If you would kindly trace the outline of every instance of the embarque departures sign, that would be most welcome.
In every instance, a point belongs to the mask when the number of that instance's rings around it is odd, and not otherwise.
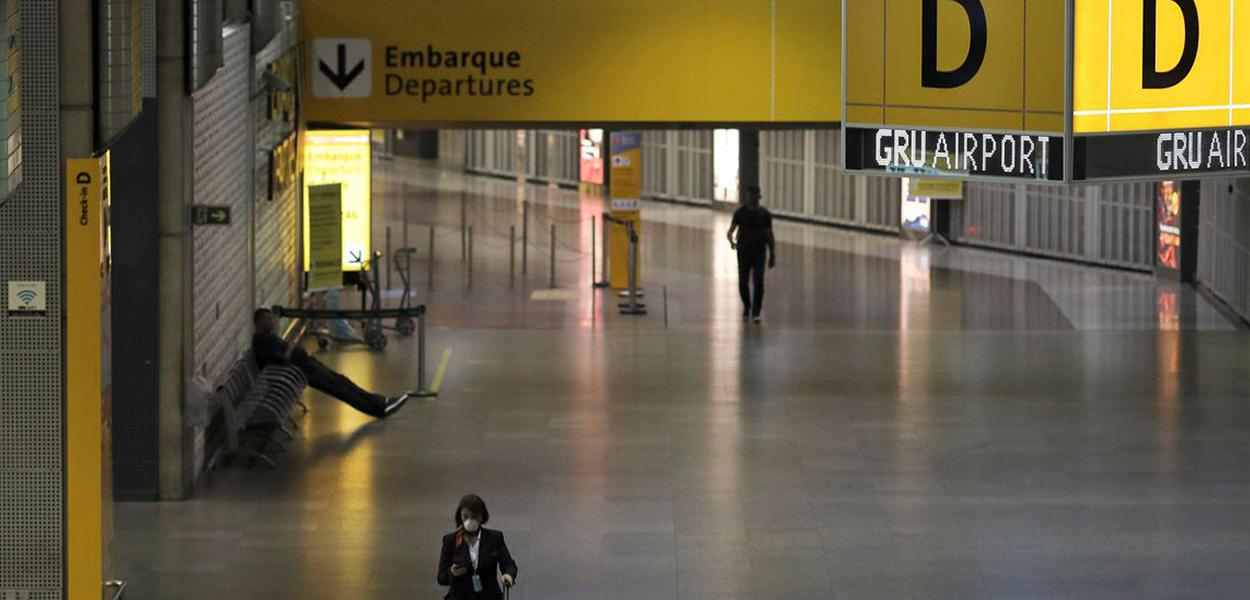
[[[840,4],[835,0],[738,0],[730,3],[701,0],[633,0],[629,1],[541,0],[306,0],[299,4],[309,84],[303,100],[304,115],[309,123],[372,126],[423,124],[438,126],[489,126],[493,124],[766,124],[777,123],[831,126],[841,120]]]
[[[1026,181],[1070,181],[1174,179],[1250,172],[1250,0],[868,0],[844,3],[846,168],[869,172]]]

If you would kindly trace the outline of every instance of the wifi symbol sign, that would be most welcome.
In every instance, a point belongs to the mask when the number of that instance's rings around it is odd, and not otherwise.
[[[10,313],[41,313],[46,310],[46,282],[12,281],[9,285],[8,304]]]

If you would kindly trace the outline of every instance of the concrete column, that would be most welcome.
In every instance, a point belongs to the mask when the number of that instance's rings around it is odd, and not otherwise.
[[[183,424],[183,402],[186,384],[185,358],[190,348],[190,270],[188,203],[190,196],[191,111],[186,79],[184,0],[157,0],[157,144],[159,161],[158,176],[158,252],[159,344],[158,385],[160,466],[160,495],[163,500],[182,499],[186,488],[187,456]]]
[[[760,186],[760,132],[756,130],[741,129],[739,135],[739,179],[741,187]]]
[[[240,22],[247,21],[250,15],[248,4],[248,0],[225,0],[224,7],[224,17],[226,21]]]
[[[90,157],[95,150],[94,137],[95,128],[94,111],[94,71],[93,0],[60,0],[59,25],[60,131],[63,159],[67,157]]]

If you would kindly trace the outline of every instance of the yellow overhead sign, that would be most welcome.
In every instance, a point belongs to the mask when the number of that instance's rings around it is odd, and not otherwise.
[[[1076,0],[1075,45],[1074,129],[1076,133],[1117,132],[1229,127],[1250,124],[1250,0],[1148,0],[1142,1]]]
[[[855,0],[846,2],[846,122],[855,124],[967,129],[1060,132],[1064,124],[1064,4],[1058,0]]]
[[[304,111],[309,122],[380,124],[419,123],[722,123],[833,123],[841,120],[840,3],[832,0],[738,0],[730,3],[701,0],[633,0],[629,2],[565,0],[305,0],[300,6],[310,85],[305,86]]]
[[[343,271],[359,271],[362,263],[369,260],[371,248],[371,146],[369,130],[335,130],[331,131],[308,131],[305,137],[304,158],[303,223],[310,224],[310,187],[326,184],[341,184],[342,235]],[[309,270],[311,253],[309,233],[311,228],[305,225],[303,239],[304,270]]]

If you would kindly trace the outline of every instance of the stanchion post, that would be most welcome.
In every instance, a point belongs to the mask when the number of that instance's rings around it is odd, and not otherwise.
[[[528,273],[528,242],[529,220],[529,204],[527,200],[522,200],[522,264],[521,271],[524,276]]]
[[[403,221],[402,230],[402,240],[404,248],[410,248],[408,231],[409,229],[409,203],[408,184],[405,180],[402,185],[402,217]]]
[[[628,303],[620,306],[622,314],[633,315],[646,315],[646,306],[638,303],[637,278],[637,273],[639,265],[638,246],[638,238],[634,223],[630,222],[629,228],[628,273]]]
[[[425,314],[423,309],[418,319],[418,390],[423,393],[426,389],[426,340],[425,335],[426,331],[425,318]]]
[[[426,387],[426,319],[427,313],[425,305],[418,306],[419,311],[417,319],[418,362],[417,369],[417,374],[418,384],[417,388],[411,395],[415,397],[428,398],[437,397],[438,391],[431,390]]]
[[[597,233],[596,229],[597,223],[596,217],[592,214],[591,219],[591,227],[592,241],[591,245],[592,251],[591,263],[592,277],[591,276],[592,287],[597,281],[597,251]]]
[[[467,240],[468,235],[467,230],[467,207],[465,195],[462,192],[460,196],[461,204],[461,230],[462,252],[462,263],[466,261],[468,256],[467,245],[468,241]]]
[[[549,288],[556,288],[556,226],[554,222],[550,226],[550,279]]]
[[[608,257],[611,220],[608,214],[604,212],[602,220],[602,234],[599,247],[600,257],[600,273],[601,279],[595,281],[591,284],[597,288],[606,288],[610,286],[610,281]]]
[[[385,235],[385,251],[388,258],[393,257],[391,240],[392,236],[392,228],[387,225]],[[388,262],[388,268],[386,274],[386,278],[385,287],[388,291],[392,289],[392,266],[390,262]]]
[[[470,288],[472,286],[473,266],[473,228],[471,225],[467,230],[467,266],[468,284]]]
[[[516,226],[511,224],[510,229],[510,285],[514,283],[515,278],[516,246]]]
[[[429,226],[428,247],[427,272],[427,290],[433,290],[435,255],[435,242],[436,234],[435,225]]]

